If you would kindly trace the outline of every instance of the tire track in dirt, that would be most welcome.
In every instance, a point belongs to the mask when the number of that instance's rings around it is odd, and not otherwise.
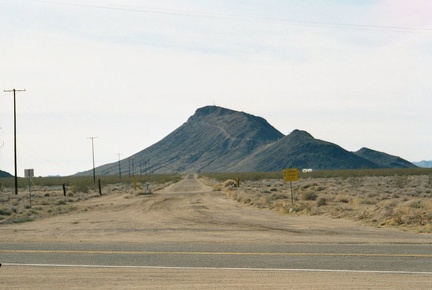
[[[195,174],[188,174],[184,179],[163,189],[157,193],[192,193],[207,192],[211,192],[212,188],[203,184],[202,182],[197,179],[197,175]]]

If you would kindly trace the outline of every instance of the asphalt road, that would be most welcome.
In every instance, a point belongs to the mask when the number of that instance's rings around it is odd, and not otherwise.
[[[0,261],[4,266],[20,264],[31,265],[58,265],[124,267],[171,267],[202,268],[226,268],[271,269],[314,270],[323,271],[356,271],[418,273],[432,273],[432,245],[416,244],[299,244],[273,245],[264,245],[250,244],[246,245],[230,244],[202,244],[198,243],[180,244],[30,244],[0,243]]]
[[[0,233],[0,262],[5,268],[9,265],[29,265],[91,267],[136,267],[183,268],[258,269],[320,271],[356,271],[414,273],[420,273],[431,274],[432,281],[432,243],[415,243],[407,244],[387,242],[383,243],[333,243],[325,244],[321,242],[300,243],[284,242],[273,243],[268,240],[262,243],[250,242],[236,242],[234,231],[230,241],[218,242],[174,242],[162,241],[158,242],[116,243],[36,243],[24,242],[20,243],[2,242]],[[208,190],[193,177],[189,177],[182,181],[167,188],[168,194],[175,193]],[[200,200],[192,199],[184,204],[169,203],[180,201],[170,199],[162,195],[164,199],[159,200],[158,203],[168,203],[164,209],[168,211],[177,206],[183,206],[182,210],[187,212],[186,217],[193,221],[196,213],[195,209]],[[165,223],[172,224],[179,217],[174,215],[173,220],[166,220]],[[203,216],[208,219],[216,216]],[[232,216],[224,217],[229,221]],[[205,206],[214,206],[211,202]],[[250,219],[257,216],[245,216]],[[202,212],[197,216],[202,217]],[[45,241],[50,241],[48,236]]]

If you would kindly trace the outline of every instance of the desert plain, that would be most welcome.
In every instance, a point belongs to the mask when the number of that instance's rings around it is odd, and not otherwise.
[[[233,180],[222,181],[203,176],[188,175],[178,183],[150,184],[151,194],[147,191],[144,184],[139,184],[137,189],[126,183],[105,185],[101,196],[96,190],[68,192],[65,197],[60,187],[35,186],[31,191],[32,202],[30,207],[29,194],[24,190],[16,197],[12,188],[3,187],[1,192],[0,217],[0,288],[8,289],[203,289],[432,289],[432,283],[432,205],[431,175],[371,177],[325,178],[303,177],[293,184],[293,197],[289,185],[278,179],[246,180],[237,185]],[[361,268],[357,270],[340,268],[331,270],[327,268],[264,267],[253,263],[246,267],[206,266],[167,266],[158,261],[158,253],[152,253],[155,260],[151,266],[138,264],[129,266],[115,260],[107,264],[68,262],[66,247],[71,245],[111,254],[106,248],[124,248],[132,255],[138,249],[165,246],[173,255],[182,256],[174,250],[183,247],[197,256],[196,260],[214,258],[205,251],[212,248],[218,256],[249,255],[246,250],[258,248],[263,256],[272,248],[330,246],[332,257],[338,258],[338,248],[345,249],[359,245],[397,248],[403,245],[417,245],[427,250],[417,255],[394,252],[399,261],[409,261],[422,257],[424,267],[415,271],[401,271]],[[26,260],[25,254],[32,255],[40,250],[56,255],[65,254],[63,263],[39,263]],[[344,252],[340,256],[348,260],[361,256],[378,259],[380,254]],[[287,260],[296,256],[309,255],[301,252],[288,254],[281,252]],[[28,247],[21,250],[18,245]],[[232,249],[240,249],[235,254]]]

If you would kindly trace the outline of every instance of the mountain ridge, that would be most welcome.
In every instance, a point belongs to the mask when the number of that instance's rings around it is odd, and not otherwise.
[[[144,162],[148,171],[155,172],[197,172],[205,170],[220,172],[230,167],[240,159],[249,154],[256,149],[266,144],[271,143],[285,136],[269,124],[265,119],[246,113],[214,106],[207,106],[196,110],[195,114],[189,118],[186,122],[158,142],[130,157],[138,164]],[[118,162],[97,167],[99,174],[104,175],[118,173]],[[128,160],[124,159],[119,163],[122,171],[128,171]],[[77,174],[82,175],[89,174],[88,171]]]
[[[0,178],[3,178],[12,177],[14,176],[9,173],[1,170],[0,171]]]
[[[392,166],[416,166],[401,158],[369,149],[362,149],[356,152],[347,151],[338,145],[327,141],[316,139],[308,132],[296,129],[286,136],[276,129],[263,118],[246,113],[215,106],[206,106],[197,109],[193,115],[183,124],[158,142],[121,161],[108,164],[97,167],[97,174],[102,175],[117,174],[119,170],[119,164],[122,172],[136,172],[131,166],[131,159],[141,174],[144,164],[144,172],[165,173],[180,172],[184,173],[199,172],[223,172],[276,171],[287,167],[323,169],[393,168]],[[77,175],[91,175],[90,169]]]
[[[432,160],[424,160],[420,161],[414,162],[412,163],[419,167],[424,168],[432,168]]]
[[[363,158],[378,164],[384,165],[390,168],[413,168],[417,167],[416,165],[401,158],[397,156],[395,156],[382,152],[377,151],[364,147],[359,150],[353,153]]]
[[[316,139],[308,132],[296,129],[282,139],[270,145],[266,148],[256,152],[241,163],[246,167],[246,171],[272,171],[275,167],[284,168],[288,168],[292,167],[297,168],[330,169],[346,169],[369,168],[379,168],[379,166],[362,158],[357,157],[348,151],[335,144],[325,141]],[[232,169],[237,172],[237,167]]]

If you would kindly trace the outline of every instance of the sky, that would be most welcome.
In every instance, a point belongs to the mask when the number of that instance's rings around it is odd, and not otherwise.
[[[124,159],[156,143],[180,126],[201,107],[215,105],[262,117],[285,135],[296,129],[305,130],[316,138],[337,144],[347,150],[356,151],[364,147],[398,156],[411,161],[432,160],[432,1],[426,0],[322,0],[141,0],[74,1],[0,0],[0,169],[14,174],[13,94],[3,90],[26,89],[16,96],[18,176],[24,176],[24,169],[34,169],[36,176],[69,175],[92,168],[92,136],[96,166]]]

